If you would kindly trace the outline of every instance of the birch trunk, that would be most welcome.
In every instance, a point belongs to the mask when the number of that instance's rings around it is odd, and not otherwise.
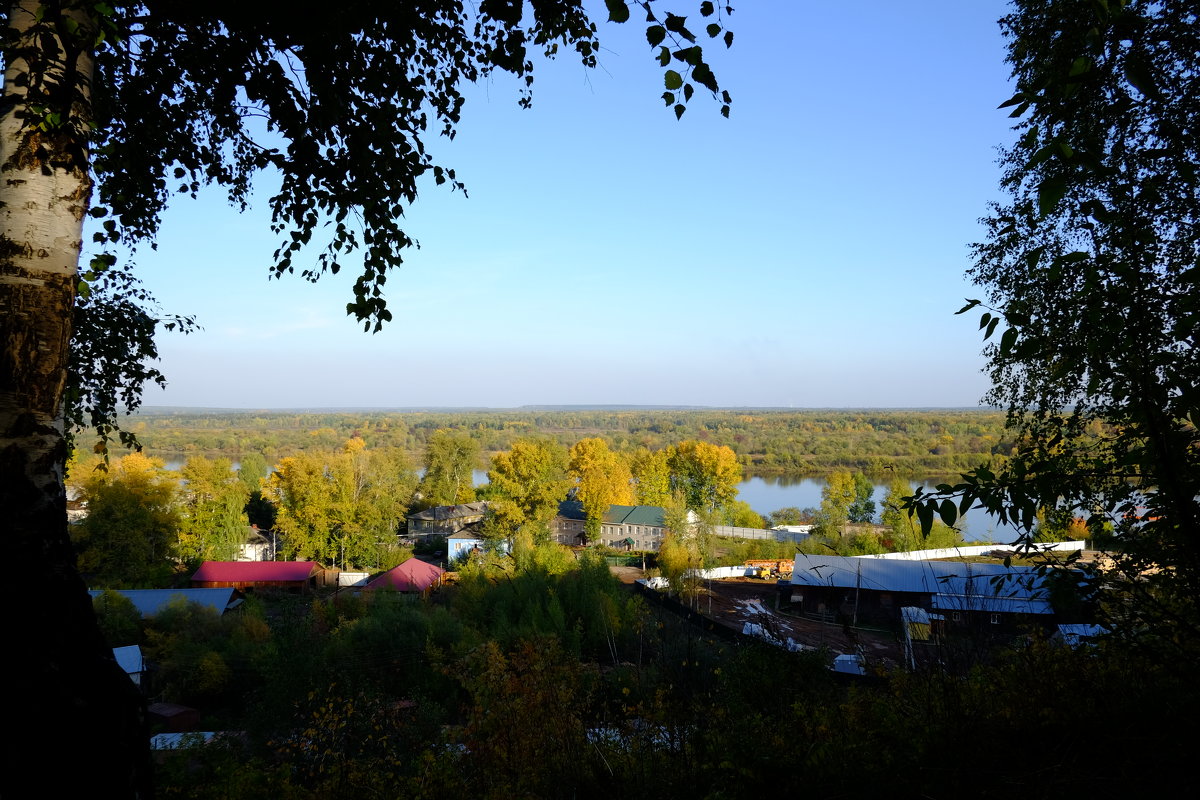
[[[23,0],[10,4],[9,25],[19,37],[6,54],[3,114],[0,119],[0,523],[13,578],[7,579],[10,662],[21,678],[12,685],[10,764],[28,769],[54,758],[63,768],[45,776],[53,787],[102,787],[115,796],[145,795],[141,702],[130,681],[117,666],[100,633],[68,538],[63,477],[66,454],[61,415],[78,262],[91,185],[85,147],[92,59],[80,36],[65,37],[67,16],[86,27],[84,12],[47,8],[38,22],[39,2]]]

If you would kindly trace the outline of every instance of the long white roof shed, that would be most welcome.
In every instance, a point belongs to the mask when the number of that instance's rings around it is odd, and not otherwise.
[[[977,610],[1043,614],[1052,613],[1042,578],[1033,567],[1006,567],[1001,564],[987,564],[941,561],[904,561],[797,553],[791,581],[794,586],[813,586],[924,594],[931,595],[933,610]]]

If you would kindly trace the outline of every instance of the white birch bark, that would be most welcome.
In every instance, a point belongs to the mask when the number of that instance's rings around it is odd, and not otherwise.
[[[9,5],[8,24],[19,36],[6,52],[3,114],[0,118],[0,532],[16,570],[8,586],[11,627],[5,633],[24,657],[20,690],[11,693],[13,718],[22,720],[22,733],[12,737],[11,764],[34,767],[55,752],[65,768],[53,776],[57,789],[105,786],[118,797],[137,796],[140,782],[142,711],[131,682],[120,672],[100,634],[83,581],[78,574],[67,531],[63,477],[66,448],[62,435],[61,412],[79,256],[91,182],[85,155],[93,61],[82,36],[66,39],[67,31],[86,30],[90,20],[81,9],[62,11],[34,0],[20,0]]]

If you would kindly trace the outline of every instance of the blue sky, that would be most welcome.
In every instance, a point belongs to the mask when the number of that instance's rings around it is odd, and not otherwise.
[[[525,404],[670,404],[723,406],[890,407],[975,405],[987,388],[975,318],[953,316],[965,296],[979,295],[962,277],[988,201],[997,198],[996,147],[1011,141],[1010,119],[996,107],[1011,94],[998,25],[1006,4],[986,0],[897,3],[862,0],[830,2],[741,2],[729,22],[735,46],[710,60],[735,101],[728,121],[699,92],[680,122],[661,104],[662,76],[643,38],[644,24],[601,25],[602,67],[590,72],[568,58],[538,65],[533,109],[518,109],[514,82],[500,77],[472,88],[457,139],[436,141],[434,152],[468,184],[469,199],[430,184],[407,215],[409,232],[422,243],[386,284],[395,322],[373,336],[343,314],[353,277],[344,273],[312,285],[298,278],[267,279],[274,239],[262,204],[239,216],[217,192],[175,202],[165,219],[157,251],[138,254],[138,270],[167,312],[195,315],[203,331],[159,340],[168,389],[147,388],[146,404],[227,407],[515,406]]]

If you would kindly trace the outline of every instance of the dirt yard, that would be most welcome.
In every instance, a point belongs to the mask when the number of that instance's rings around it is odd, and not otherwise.
[[[902,657],[900,645],[895,635],[851,628],[848,633],[842,626],[798,618],[775,610],[779,589],[776,582],[750,579],[728,579],[705,582],[695,602],[696,610],[720,624],[741,632],[747,622],[756,623],[782,640],[789,638],[807,647],[828,648],[833,654],[858,652],[859,646],[868,660],[888,664],[899,662]],[[613,574],[624,584],[630,584],[645,576],[642,570],[632,567],[610,567]]]

